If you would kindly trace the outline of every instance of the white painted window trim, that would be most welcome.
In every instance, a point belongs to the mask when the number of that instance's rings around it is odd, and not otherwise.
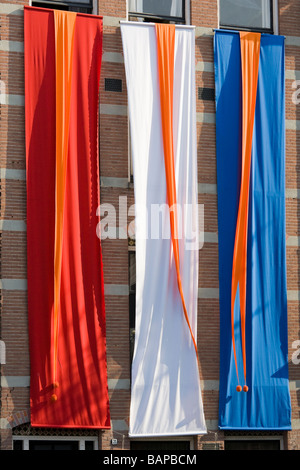
[[[85,436],[87,437],[81,436],[21,436],[17,435],[13,437],[13,441],[23,441],[23,450],[29,450],[29,445],[30,441],[74,441],[79,442],[79,450],[85,450],[85,441],[94,441],[94,450],[98,450],[98,438],[94,436]]]
[[[190,0],[185,0],[185,24],[189,25],[191,24],[190,7]]]
[[[6,346],[4,341],[2,340],[0,340],[0,365],[2,365],[6,364]]]
[[[93,15],[97,15],[98,13],[98,2],[97,0],[93,0],[93,6],[92,13]]]
[[[273,29],[274,35],[278,35],[279,33],[279,19],[278,4],[278,0],[273,0]]]

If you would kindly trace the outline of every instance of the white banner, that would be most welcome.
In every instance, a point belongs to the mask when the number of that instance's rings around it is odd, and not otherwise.
[[[121,28],[127,83],[136,211],[136,322],[135,345],[132,369],[132,381],[129,436],[133,437],[187,435],[206,433],[196,350],[193,343],[193,337],[197,339],[198,248],[197,159],[195,92],[195,38],[194,27],[175,27],[173,109],[173,135],[178,227],[178,238],[181,281],[188,319],[184,315],[182,298],[178,286],[170,228],[170,218],[167,202],[167,190],[163,143],[159,80],[158,76],[157,39],[155,25],[150,23],[122,22]]]

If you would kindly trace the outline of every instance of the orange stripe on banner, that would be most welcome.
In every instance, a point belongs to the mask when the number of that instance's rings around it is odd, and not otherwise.
[[[173,250],[177,276],[178,287],[182,302],[185,318],[188,325],[197,356],[198,357],[196,342],[192,331],[188,316],[184,298],[180,273],[178,233],[176,189],[173,138],[173,96],[174,74],[174,60],[175,38],[175,25],[155,24],[156,31],[158,62],[158,68],[160,91],[161,113],[165,168],[166,176],[167,196],[170,212],[170,224]]]
[[[239,286],[242,348],[244,375],[245,384],[244,391],[248,390],[246,383],[246,340],[245,336],[246,324],[246,285],[247,263],[247,242],[249,199],[249,193],[251,162],[252,142],[255,112],[257,89],[260,49],[260,34],[256,33],[240,32],[241,65],[242,73],[242,164],[240,194],[238,214],[236,229],[233,260],[232,279],[231,302],[232,338],[238,382],[239,380],[236,353],[234,334],[234,305],[238,286]],[[239,384],[237,390],[242,390]]]
[[[56,59],[56,165],[55,222],[54,270],[54,302],[53,325],[53,384],[56,385],[56,377],[58,346],[59,304],[60,295],[63,229],[64,207],[66,179],[66,173],[68,149],[70,109],[71,91],[71,80],[74,34],[76,13],[54,10]],[[57,397],[53,394],[53,401]]]

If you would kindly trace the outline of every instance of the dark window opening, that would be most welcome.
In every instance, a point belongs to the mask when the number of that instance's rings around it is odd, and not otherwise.
[[[225,440],[224,447],[225,445],[225,450],[269,450],[271,451],[276,450],[280,450],[280,441],[278,440],[248,440],[244,439],[246,440]]]
[[[177,440],[171,441],[134,441],[132,440],[130,444],[130,449],[133,450],[148,450],[152,451],[157,450],[175,450],[190,450],[190,441],[179,441],[181,440],[175,441]]]
[[[198,87],[198,98],[199,100],[208,101],[215,101],[215,90],[210,88],[206,88]]]
[[[56,450],[70,450],[72,451],[79,450],[79,442],[77,441],[71,441],[63,440],[59,441],[53,440],[30,440],[29,445],[29,450],[45,450],[49,451]]]
[[[135,333],[135,317],[136,295],[136,278],[135,251],[131,251],[129,254],[129,319],[130,339],[129,337],[130,345],[130,360],[132,361],[134,349]]]
[[[94,441],[92,441],[86,440],[85,443],[85,450],[90,451],[90,450],[94,450]]]
[[[23,450],[23,440],[13,440],[13,450]]]
[[[105,91],[120,92],[122,92],[122,80],[118,79],[109,78],[105,78]]]

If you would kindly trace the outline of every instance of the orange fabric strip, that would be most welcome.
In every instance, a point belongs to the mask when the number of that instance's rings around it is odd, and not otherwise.
[[[242,73],[242,162],[240,194],[235,240],[233,260],[232,279],[231,302],[232,338],[236,368],[238,377],[238,372],[234,334],[234,306],[238,285],[240,296],[240,307],[242,346],[244,377],[246,384],[246,345],[245,334],[246,312],[246,285],[247,263],[247,237],[248,225],[249,193],[251,162],[252,142],[256,100],[259,63],[260,49],[260,34],[256,33],[240,32],[241,63]]]
[[[173,96],[174,74],[174,60],[175,38],[175,25],[155,24],[156,31],[158,62],[158,70],[160,91],[161,112],[164,156],[167,192],[167,198],[170,210],[170,224],[173,250],[177,276],[178,287],[182,302],[184,314],[192,339],[198,360],[197,345],[192,331],[188,316],[184,298],[180,273],[177,212],[177,205],[175,173],[173,137]]]
[[[53,323],[53,383],[56,383],[57,352],[58,346],[59,303],[60,294],[61,272],[64,206],[66,179],[66,173],[68,149],[69,127],[71,92],[71,84],[72,62],[75,22],[77,13],[54,10],[56,63],[56,172],[55,217],[55,235],[54,258],[54,300]]]

